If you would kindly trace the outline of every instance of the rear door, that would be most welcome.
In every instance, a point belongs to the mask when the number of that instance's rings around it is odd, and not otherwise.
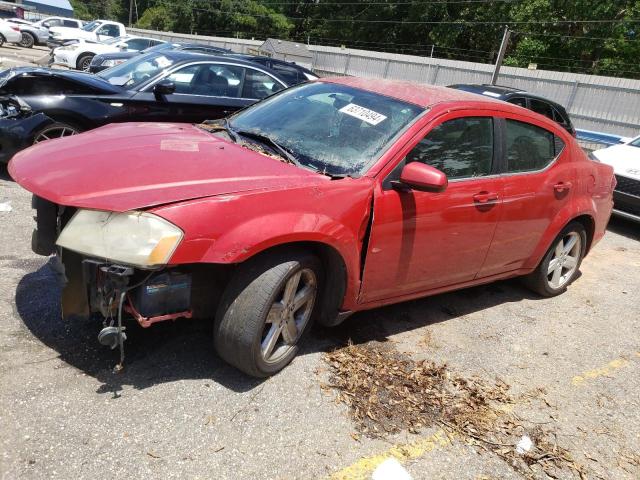
[[[441,117],[415,137],[392,173],[377,186],[374,197],[373,220],[364,273],[361,301],[368,302],[426,291],[473,280],[483,264],[494,234],[502,202],[502,179],[496,174],[499,144],[491,114],[484,111],[454,112]],[[401,191],[393,189],[390,182],[398,178],[403,165],[416,161],[426,163],[446,173],[449,183],[445,191],[436,193],[411,190]]]
[[[496,230],[495,238],[478,277],[483,277],[519,269],[529,259],[547,228],[556,216],[571,199],[573,191],[572,180],[575,176],[575,168],[569,160],[569,154],[561,138],[551,130],[534,120],[524,121],[516,117],[508,116],[498,121],[504,131],[505,154],[504,163],[504,184],[502,214]]]

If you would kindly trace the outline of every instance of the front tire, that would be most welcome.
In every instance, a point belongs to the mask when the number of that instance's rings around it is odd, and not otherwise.
[[[315,314],[319,288],[322,277],[321,264],[317,257],[304,252],[266,254],[241,264],[224,293],[217,312],[214,329],[214,341],[217,352],[226,361],[245,373],[255,377],[265,377],[275,374],[289,364],[298,352],[300,342],[309,328]]]
[[[94,55],[90,54],[82,54],[77,60],[77,68],[78,70],[88,72],[89,70],[90,65]]]
[[[586,251],[587,240],[584,226],[578,222],[571,222],[559,233],[536,270],[523,278],[525,285],[543,297],[552,297],[563,293],[567,288],[577,277],[582,260]]]
[[[43,141],[58,138],[62,138],[78,134],[81,131],[76,127],[65,123],[57,122],[43,128],[35,133],[33,139],[33,143],[34,145]]]
[[[35,39],[33,35],[32,34],[27,32],[23,32],[21,40],[18,44],[20,46],[24,48],[31,48],[33,47],[35,43]]]

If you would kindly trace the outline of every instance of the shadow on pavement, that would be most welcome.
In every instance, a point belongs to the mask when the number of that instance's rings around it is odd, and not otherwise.
[[[640,223],[635,222],[627,219],[615,216],[612,216],[610,221],[606,229],[615,233],[626,237],[633,240],[640,240]]]
[[[141,328],[134,322],[127,323],[125,370],[117,375],[111,371],[118,360],[118,350],[112,351],[98,343],[97,335],[102,326],[100,320],[82,320],[62,321],[60,314],[60,285],[51,260],[36,271],[26,274],[19,283],[16,290],[17,311],[26,326],[36,338],[59,353],[61,360],[103,383],[97,393],[108,393],[116,396],[125,384],[141,390],[157,384],[187,379],[209,379],[237,392],[248,391],[261,384],[261,380],[248,377],[229,366],[217,356],[213,348],[211,323],[206,321],[186,320],[159,323],[148,329]],[[349,343],[365,343],[371,341],[384,341],[396,333],[409,331],[505,303],[516,302],[526,298],[539,298],[513,281],[505,281],[404,303],[355,314],[340,326],[333,328],[316,327],[311,331],[300,355],[331,350]]]

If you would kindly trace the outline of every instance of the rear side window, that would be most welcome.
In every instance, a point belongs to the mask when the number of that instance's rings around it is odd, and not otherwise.
[[[548,103],[538,100],[534,99],[530,99],[530,109],[533,111],[553,120],[554,118],[553,112],[553,108]]]
[[[72,28],[76,28],[78,27],[78,23],[76,21],[70,20],[63,20],[63,26],[66,27]]]
[[[242,97],[252,99],[262,99],[282,89],[283,88],[281,84],[275,81],[275,79],[264,73],[247,67],[244,85],[242,92]]]
[[[519,97],[515,97],[517,98],[512,98],[508,100],[508,103],[511,103],[522,107],[527,108],[526,99],[527,98]]]
[[[551,163],[564,148],[564,142],[558,137],[552,133],[544,129],[531,124],[513,120],[506,120],[507,172],[512,173],[534,171],[543,169]]]
[[[492,171],[493,151],[493,121],[491,117],[463,117],[444,122],[430,131],[406,157],[406,163],[417,161],[430,165],[444,172],[449,179],[471,178],[489,175]]]

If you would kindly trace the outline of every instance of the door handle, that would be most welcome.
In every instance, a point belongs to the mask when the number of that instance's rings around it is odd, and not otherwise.
[[[572,186],[572,182],[559,182],[554,185],[554,190],[559,193],[570,190]]]
[[[496,201],[499,199],[498,194],[494,192],[483,192],[485,191],[473,195],[473,198],[476,203],[485,204]]]

